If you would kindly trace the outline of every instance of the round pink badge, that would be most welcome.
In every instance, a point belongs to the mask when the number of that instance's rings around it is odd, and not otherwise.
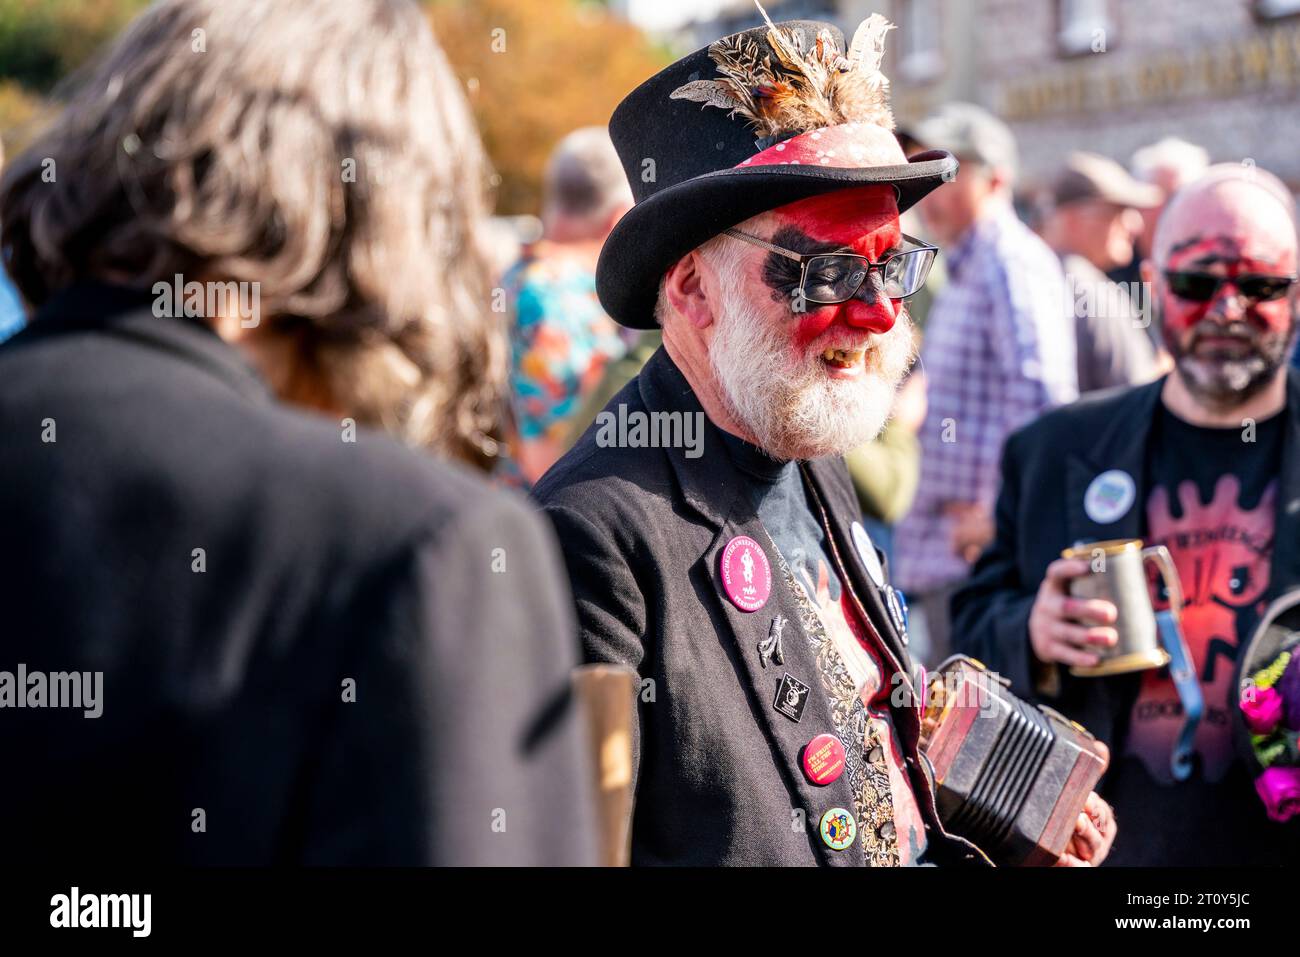
[[[721,574],[725,592],[734,605],[744,612],[753,612],[764,606],[770,594],[772,577],[768,558],[757,542],[746,536],[737,536],[727,544],[721,556]]]

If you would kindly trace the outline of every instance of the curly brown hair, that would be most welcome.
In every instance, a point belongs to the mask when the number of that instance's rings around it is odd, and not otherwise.
[[[65,111],[0,177],[0,238],[11,275],[29,302],[36,306],[78,279],[100,279],[146,289],[177,276],[260,284],[262,311],[277,331],[292,333],[340,408],[413,444],[469,459],[490,448],[506,374],[505,326],[490,307],[490,273],[482,238],[490,170],[462,91],[418,6],[409,0],[160,0],[140,15],[78,81]]]

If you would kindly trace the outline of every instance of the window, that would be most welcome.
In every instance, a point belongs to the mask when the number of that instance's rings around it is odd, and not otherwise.
[[[1255,0],[1255,11],[1258,16],[1265,18],[1274,18],[1300,14],[1300,0]]]
[[[901,78],[916,83],[928,82],[940,76],[945,71],[941,46],[942,28],[940,0],[898,0],[898,20],[901,48],[898,70]]]
[[[1058,43],[1062,54],[1073,55],[1102,52],[1109,46],[1112,27],[1108,14],[1107,0],[1058,0],[1059,24]]]

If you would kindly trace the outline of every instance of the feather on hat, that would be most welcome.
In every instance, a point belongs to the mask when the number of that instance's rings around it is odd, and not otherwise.
[[[877,13],[860,22],[846,54],[841,54],[830,30],[821,29],[811,47],[805,50],[801,36],[774,25],[761,4],[754,0],[768,27],[766,35],[771,57],[750,36],[739,34],[716,41],[707,50],[721,75],[719,79],[691,81],[672,91],[671,98],[699,102],[743,117],[760,136],[760,148],[810,130],[847,123],[868,123],[893,131],[895,122],[888,101],[889,79],[880,71],[886,35],[894,26]]]

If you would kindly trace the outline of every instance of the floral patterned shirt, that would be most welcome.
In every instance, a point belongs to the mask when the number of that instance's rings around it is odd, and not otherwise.
[[[580,409],[583,398],[599,383],[607,362],[619,359],[627,349],[615,323],[602,311],[596,295],[595,275],[582,261],[561,255],[525,255],[505,276],[503,283],[513,314],[511,334],[512,367],[511,390],[518,430],[523,441],[545,438],[564,439],[568,421]]]

